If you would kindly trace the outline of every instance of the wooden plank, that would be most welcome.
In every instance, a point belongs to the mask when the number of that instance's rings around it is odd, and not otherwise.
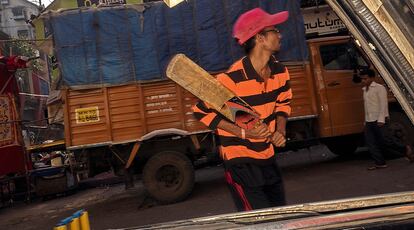
[[[68,104],[71,108],[72,107],[79,105],[79,102],[84,105],[92,105],[97,104],[102,102],[100,96],[102,96],[102,94],[98,94],[100,95],[94,95],[94,97],[86,96],[82,98],[72,98],[71,96]]]
[[[297,106],[302,105],[300,106],[308,105],[310,108],[311,103],[310,102],[307,98],[303,97],[301,98],[297,98],[293,101],[291,103],[292,106]]]
[[[140,124],[141,124],[141,120],[138,114],[134,113],[124,113],[126,114],[113,115],[112,113],[111,119],[113,123],[121,122],[125,122],[131,120]]]
[[[102,94],[102,89],[100,88],[96,89],[92,89],[74,90],[69,90],[69,94],[68,96],[72,98],[82,98],[89,95],[96,94]]]
[[[182,91],[182,87],[180,87],[177,83],[176,87],[177,95],[178,111],[181,111],[181,113],[179,114],[181,122],[182,129],[185,130],[186,128],[185,116],[185,112],[183,102]]]
[[[104,94],[105,113],[106,119],[105,118],[106,124],[106,131],[109,140],[113,141],[112,129],[111,114],[111,110],[109,104],[108,88],[106,86],[104,89],[103,95]]]
[[[125,166],[126,169],[128,169],[131,165],[133,161],[135,158],[136,154],[137,154],[140,147],[140,143],[138,142],[136,142],[133,147],[133,149],[132,149],[130,154],[126,165]]]
[[[148,128],[146,124],[147,120],[146,119],[145,107],[144,102],[145,99],[143,93],[142,86],[140,85],[138,85],[137,90],[138,88],[138,93],[141,102],[139,106],[140,106],[139,113],[140,111],[140,116],[142,124],[143,124],[142,129],[143,134],[146,134],[148,132]]]
[[[131,140],[137,140],[143,136],[143,134],[140,127],[128,127],[126,128],[119,129],[115,128],[113,130],[114,142],[123,142]]]
[[[316,93],[315,84],[314,86],[311,69],[309,64],[308,63],[305,67],[305,76],[307,76],[307,80],[309,92],[310,97],[312,114],[313,114],[317,115],[318,113]]]
[[[139,86],[134,84],[112,87],[111,86],[109,93],[109,107],[111,111],[111,124],[112,142],[123,142],[135,139],[139,139],[142,134],[143,133],[136,131],[142,129],[142,122],[140,116],[140,106],[142,103],[139,94],[138,90]]]
[[[68,101],[68,90],[66,89],[67,90],[62,90],[62,98],[65,103],[64,104],[64,125],[65,123],[64,128],[65,138],[66,146],[71,146],[72,144],[71,139],[71,125],[69,117],[69,107],[67,103]]]
[[[117,86],[110,87],[111,91],[111,95],[113,94],[115,95],[119,93],[122,93],[132,91],[137,92],[136,87],[137,89],[137,84],[131,84],[127,85]]]
[[[67,146],[73,146],[89,144],[94,144],[103,142],[107,142],[111,140],[109,133],[108,124],[107,106],[105,102],[105,96],[106,88],[95,90],[69,90],[70,96],[68,96],[65,104],[65,108],[69,110],[67,114],[68,122],[65,121],[65,126],[70,126],[70,133],[71,143]],[[90,107],[98,107],[99,115],[99,121],[90,122],[86,123],[76,123],[76,115],[75,110],[79,108],[87,108]]]
[[[112,127],[112,129],[126,128],[129,127],[142,127],[142,125],[140,121],[141,120],[124,120],[126,121],[117,122],[113,122]]]
[[[134,106],[139,108],[139,107],[141,103],[139,96],[135,98],[125,99],[114,100],[110,99],[110,107],[111,109],[127,107]]]
[[[151,125],[147,125],[148,129],[148,132],[155,131],[155,130],[164,129],[173,128],[180,129],[181,125],[180,121],[175,121],[177,122],[161,123],[156,123]]]
[[[72,142],[71,146],[76,146],[80,145],[93,144],[99,143],[108,142],[107,136],[105,132],[101,132],[93,135],[89,134],[90,133],[82,134],[78,134],[73,136],[72,138]]]
[[[139,95],[137,93],[136,88],[134,92],[133,89],[135,88],[126,88],[125,91],[121,92],[114,93],[111,88],[110,100],[112,101],[121,100],[129,99],[133,100],[137,100],[139,99]]]
[[[92,125],[90,124],[76,127],[72,127],[72,134],[75,135],[87,133],[99,133],[106,132],[106,125],[105,123],[101,123],[99,124],[94,124]]]
[[[314,95],[314,88],[312,80],[312,76],[310,71],[309,64],[304,65],[294,66],[288,66],[288,68],[291,78],[290,84],[292,89],[293,95],[292,102],[291,100],[292,113],[290,117],[302,116],[311,115],[317,115],[316,103],[316,99]]]
[[[137,114],[141,112],[140,110],[142,110],[137,106],[129,106],[127,107],[119,107],[111,108],[111,114],[116,115],[122,115],[126,113],[137,113]]]
[[[147,125],[160,124],[164,123],[169,124],[167,123],[173,122],[180,121],[179,113],[178,111],[174,113],[165,113],[161,116],[156,116],[148,118],[146,123]]]
[[[146,100],[146,97],[149,97],[155,95],[160,95],[173,94],[169,96],[171,97],[175,97],[175,86],[173,85],[162,85],[158,87],[149,87],[144,88],[144,94],[143,94]]]

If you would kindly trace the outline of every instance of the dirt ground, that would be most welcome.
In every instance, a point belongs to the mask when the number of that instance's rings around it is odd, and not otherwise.
[[[196,174],[196,184],[193,192],[187,200],[176,204],[166,205],[160,205],[146,195],[141,183],[137,180],[135,188],[125,191],[123,184],[105,185],[89,189],[81,190],[71,195],[57,197],[44,201],[36,200],[29,204],[16,203],[9,207],[0,209],[0,229],[53,229],[54,225],[77,210],[83,209],[88,210],[92,229],[109,229],[130,227],[205,216],[234,212],[235,209],[223,178],[223,170],[221,166],[216,166],[198,170]],[[283,173],[288,204],[294,204],[353,197],[414,190],[414,165],[407,162],[404,158],[392,159],[388,160],[389,168],[371,171],[365,169],[372,164],[367,153],[363,151],[351,157],[335,157],[323,146],[318,146],[309,150],[305,149],[297,152],[289,152],[279,155],[278,161]]]

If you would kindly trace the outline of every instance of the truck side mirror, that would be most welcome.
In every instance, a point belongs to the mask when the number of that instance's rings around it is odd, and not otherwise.
[[[354,72],[358,69],[365,68],[369,68],[370,66],[370,65],[367,59],[364,58],[361,54],[358,49],[353,42],[350,41],[348,44],[348,48],[347,52],[350,60],[350,63],[353,70],[354,68]]]
[[[355,83],[357,83],[357,84],[362,82],[361,78],[358,74],[358,69],[356,68],[354,68],[352,81]]]
[[[353,76],[352,81],[355,83],[361,83],[361,79],[358,75],[358,70],[360,67],[359,63],[358,62],[358,55],[356,50],[353,44],[351,43],[349,43],[349,47],[347,51],[350,59],[350,63],[354,73],[353,72]]]
[[[361,77],[359,77],[355,72],[353,75],[352,81],[355,83],[361,83],[362,79],[361,81]]]
[[[347,51],[350,61],[350,62],[352,69],[356,70],[359,66],[357,54],[355,48],[351,46],[350,45]]]

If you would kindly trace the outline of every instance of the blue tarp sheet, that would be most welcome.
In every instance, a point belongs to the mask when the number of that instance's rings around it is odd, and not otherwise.
[[[283,36],[281,51],[276,55],[280,61],[299,61],[307,59],[307,52],[303,22],[303,18],[300,12],[300,0],[294,0],[188,0],[171,9],[162,2],[146,3],[143,11],[127,5],[114,7],[92,8],[82,8],[51,14],[48,20],[52,28],[56,55],[60,66],[62,77],[62,85],[66,87],[106,84],[114,85],[137,81],[144,81],[165,78],[165,68],[172,55],[179,53],[184,53],[206,70],[211,72],[222,71],[226,69],[244,54],[242,49],[231,36],[232,28],[235,21],[240,14],[252,8],[259,7],[270,13],[274,13],[284,10],[288,10],[290,14],[289,21],[279,26]]]

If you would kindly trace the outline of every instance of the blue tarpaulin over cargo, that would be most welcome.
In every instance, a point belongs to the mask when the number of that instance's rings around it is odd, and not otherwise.
[[[281,51],[276,55],[280,61],[299,61],[307,59],[307,53],[303,22],[303,18],[300,12],[300,0],[284,0],[189,0],[170,9],[162,2],[149,3],[142,5],[127,5],[97,8],[82,8],[60,12],[50,13],[47,19],[52,28],[56,54],[62,74],[62,84],[67,87],[106,84],[114,85],[137,81],[142,81],[166,78],[164,72],[170,58],[176,53],[184,53],[206,70],[213,72],[225,70],[236,60],[243,56],[243,50],[230,35],[235,21],[240,14],[252,8],[259,7],[270,13],[274,13],[284,10],[288,10],[290,14],[289,20],[283,24],[279,26],[283,36]]]

